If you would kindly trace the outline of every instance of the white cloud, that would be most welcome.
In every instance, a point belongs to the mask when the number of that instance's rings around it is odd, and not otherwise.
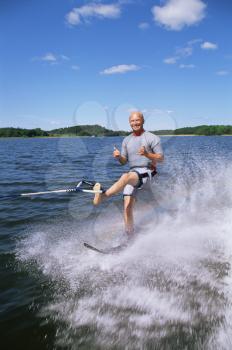
[[[56,62],[57,60],[56,56],[55,55],[51,53],[48,53],[43,56],[41,58],[42,61],[52,62]]]
[[[179,68],[184,69],[191,69],[195,68],[195,65],[193,64],[181,64],[180,63]]]
[[[153,6],[152,11],[154,17],[154,21],[162,25],[167,29],[172,30],[176,30],[176,31],[180,30],[185,26],[190,26],[195,24],[201,21],[205,17],[205,13],[206,5],[202,0],[167,0],[164,6]]]
[[[218,45],[214,43],[209,42],[205,42],[201,44],[201,48],[207,50],[214,50],[218,48]]]
[[[202,42],[202,39],[193,39],[189,41],[188,41],[187,45],[190,46],[192,46],[200,42]]]
[[[50,52],[43,55],[44,56],[36,57],[32,58],[32,61],[38,61],[45,62],[50,65],[56,65],[61,64],[70,60],[70,58],[65,55],[61,54],[62,55],[56,55],[53,53]]]
[[[177,64],[176,63],[179,58],[177,57],[170,57],[165,59],[162,61],[166,64],[171,64],[169,65],[173,64]]]
[[[122,65],[113,66],[109,68],[104,69],[101,73],[102,74],[106,75],[117,74],[121,74],[126,73],[130,71],[136,71],[140,69],[140,67],[134,64],[127,65],[125,64],[120,64]]]
[[[149,28],[149,23],[145,22],[141,22],[140,24],[139,22],[138,28],[144,30],[148,28]]]
[[[68,57],[65,55],[60,55],[60,57],[62,60],[69,61],[70,60],[69,57]]]
[[[77,25],[81,24],[81,19],[79,14],[76,8],[75,8],[65,16],[67,22],[71,25]]]
[[[169,64],[176,64],[178,60],[184,59],[190,56],[192,56],[194,49],[194,45],[198,44],[196,43],[203,41],[200,39],[194,39],[187,42],[186,46],[182,47],[177,47],[173,56],[170,57],[163,60],[164,63]]]
[[[221,71],[217,71],[216,74],[220,76],[224,76],[229,75],[229,71],[225,70],[219,70]]]
[[[73,8],[71,12],[69,12],[66,16],[66,21],[71,25],[79,25],[84,22],[86,22],[92,18],[101,18],[99,19],[108,18],[116,18],[120,17],[121,13],[121,9],[119,5],[120,4],[108,4],[94,3],[90,3],[90,4],[82,6],[77,8]]]
[[[177,49],[176,52],[179,58],[180,57],[186,57],[191,56],[193,52],[193,48],[190,46],[185,46],[187,47],[179,48]]]
[[[72,65],[71,68],[72,69],[76,71],[80,69],[80,67],[76,65]]]

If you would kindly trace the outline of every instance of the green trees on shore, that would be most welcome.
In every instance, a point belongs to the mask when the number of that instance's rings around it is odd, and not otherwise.
[[[10,128],[0,128],[0,137],[34,137],[49,136],[48,132],[44,131],[39,128],[33,129],[27,129],[8,127]]]
[[[0,128],[0,137],[38,137],[71,136],[125,136],[129,134],[128,132],[124,131],[116,131],[110,130],[98,125],[81,125],[77,126],[56,129],[49,131],[44,131],[39,128],[33,129],[11,128],[13,127],[5,128]],[[203,135],[207,136],[216,135],[232,135],[232,125],[202,125],[200,126],[179,128],[175,130],[164,130],[152,131],[159,135]]]
[[[98,125],[83,125],[81,126],[76,126],[56,129],[49,131],[44,131],[39,128],[33,129],[11,128],[13,127],[5,128],[0,128],[0,137],[36,137],[63,136],[61,135],[70,136],[116,136],[127,135],[128,133],[124,131],[116,131],[110,130]]]
[[[77,126],[55,129],[48,132],[51,136],[58,135],[79,136],[123,136],[129,133],[122,131],[114,131],[98,125],[79,125]]]
[[[218,135],[232,135],[232,126],[230,125],[200,125],[202,126],[191,127],[187,127],[176,129],[174,132],[175,135],[203,135],[207,136]]]

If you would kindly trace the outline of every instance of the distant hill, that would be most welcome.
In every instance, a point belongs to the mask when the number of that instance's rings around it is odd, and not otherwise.
[[[101,126],[96,124],[97,125],[81,125],[63,128],[54,129],[49,131],[45,131],[40,129],[41,128],[32,129],[14,128],[10,127],[6,128],[0,128],[0,137],[43,137],[66,136],[125,136],[129,134],[129,132],[123,131],[114,131]],[[232,135],[232,125],[200,125],[202,126],[180,128],[173,130],[157,130],[152,132],[158,135],[204,135],[208,136],[215,135]]]
[[[55,129],[47,132],[52,136],[57,135],[82,136],[123,136],[128,134],[127,132],[123,131],[114,131],[98,125],[94,125],[81,125],[70,127]]]

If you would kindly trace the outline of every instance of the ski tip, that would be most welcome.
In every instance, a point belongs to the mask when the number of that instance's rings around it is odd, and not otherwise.
[[[89,244],[85,242],[82,244],[87,248],[96,252],[103,254],[115,254],[120,252],[128,247],[128,245],[127,244],[123,244],[115,247],[103,249],[100,249]]]

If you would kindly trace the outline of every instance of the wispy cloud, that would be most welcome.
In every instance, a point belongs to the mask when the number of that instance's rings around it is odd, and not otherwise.
[[[36,61],[38,61],[45,62],[51,65],[58,64],[64,61],[69,61],[69,57],[68,57],[64,55],[57,55],[51,52],[49,52],[39,57],[35,57],[31,60]]]
[[[76,71],[80,70],[80,67],[76,65],[72,65],[71,68],[71,69]]]
[[[192,56],[194,49],[194,45],[195,45],[203,40],[200,39],[194,39],[187,42],[186,46],[182,47],[178,47],[175,49],[175,53],[173,54],[174,55],[164,59],[163,62],[166,64],[176,64],[179,60],[184,59],[188,57]]]
[[[166,64],[171,64],[169,65],[175,64],[176,64],[176,63],[179,58],[180,57],[170,57],[165,59],[162,61]]]
[[[138,28],[142,30],[144,30],[148,29],[150,25],[148,25],[150,24],[146,22],[142,22],[138,24]]]
[[[195,68],[195,65],[193,64],[181,64],[180,63],[179,68],[184,69],[191,69]]]
[[[206,4],[201,0],[167,0],[164,6],[153,6],[152,10],[154,21],[163,26],[167,29],[172,30],[178,31],[182,29],[186,26],[190,26],[195,24],[201,21],[205,16]]]
[[[119,4],[118,3],[112,4],[90,3],[90,4],[75,8],[72,9],[65,17],[68,24],[74,26],[82,24],[87,22],[94,18],[105,19],[103,18],[114,19],[120,17],[121,13],[121,8]]]
[[[119,74],[123,74],[132,71],[136,71],[142,68],[134,64],[126,65],[128,64],[120,64],[122,65],[113,66],[105,69],[101,72],[99,73],[106,75]]]
[[[60,58],[63,60],[68,61],[71,59],[65,55],[60,55]]]
[[[55,62],[57,61],[57,57],[52,53],[48,53],[46,54],[40,58],[42,62],[43,61],[50,62]]]
[[[177,48],[176,51],[177,55],[182,58],[191,56],[193,52],[193,47],[189,45],[188,46],[180,48]]]
[[[41,56],[32,58],[32,61],[37,61],[41,63],[45,64],[49,66],[57,66],[61,65],[73,70],[77,71],[81,68],[79,66],[75,64],[75,62],[72,63],[69,57],[63,54],[55,54],[51,52],[49,52]]]
[[[215,73],[219,76],[225,76],[230,74],[229,71],[225,70],[220,70]]]
[[[202,39],[198,38],[199,39],[193,39],[189,41],[188,40],[187,46],[192,46],[198,43],[202,42]]]
[[[218,49],[218,45],[214,43],[210,42],[205,42],[201,44],[201,48],[205,50],[214,50]]]

